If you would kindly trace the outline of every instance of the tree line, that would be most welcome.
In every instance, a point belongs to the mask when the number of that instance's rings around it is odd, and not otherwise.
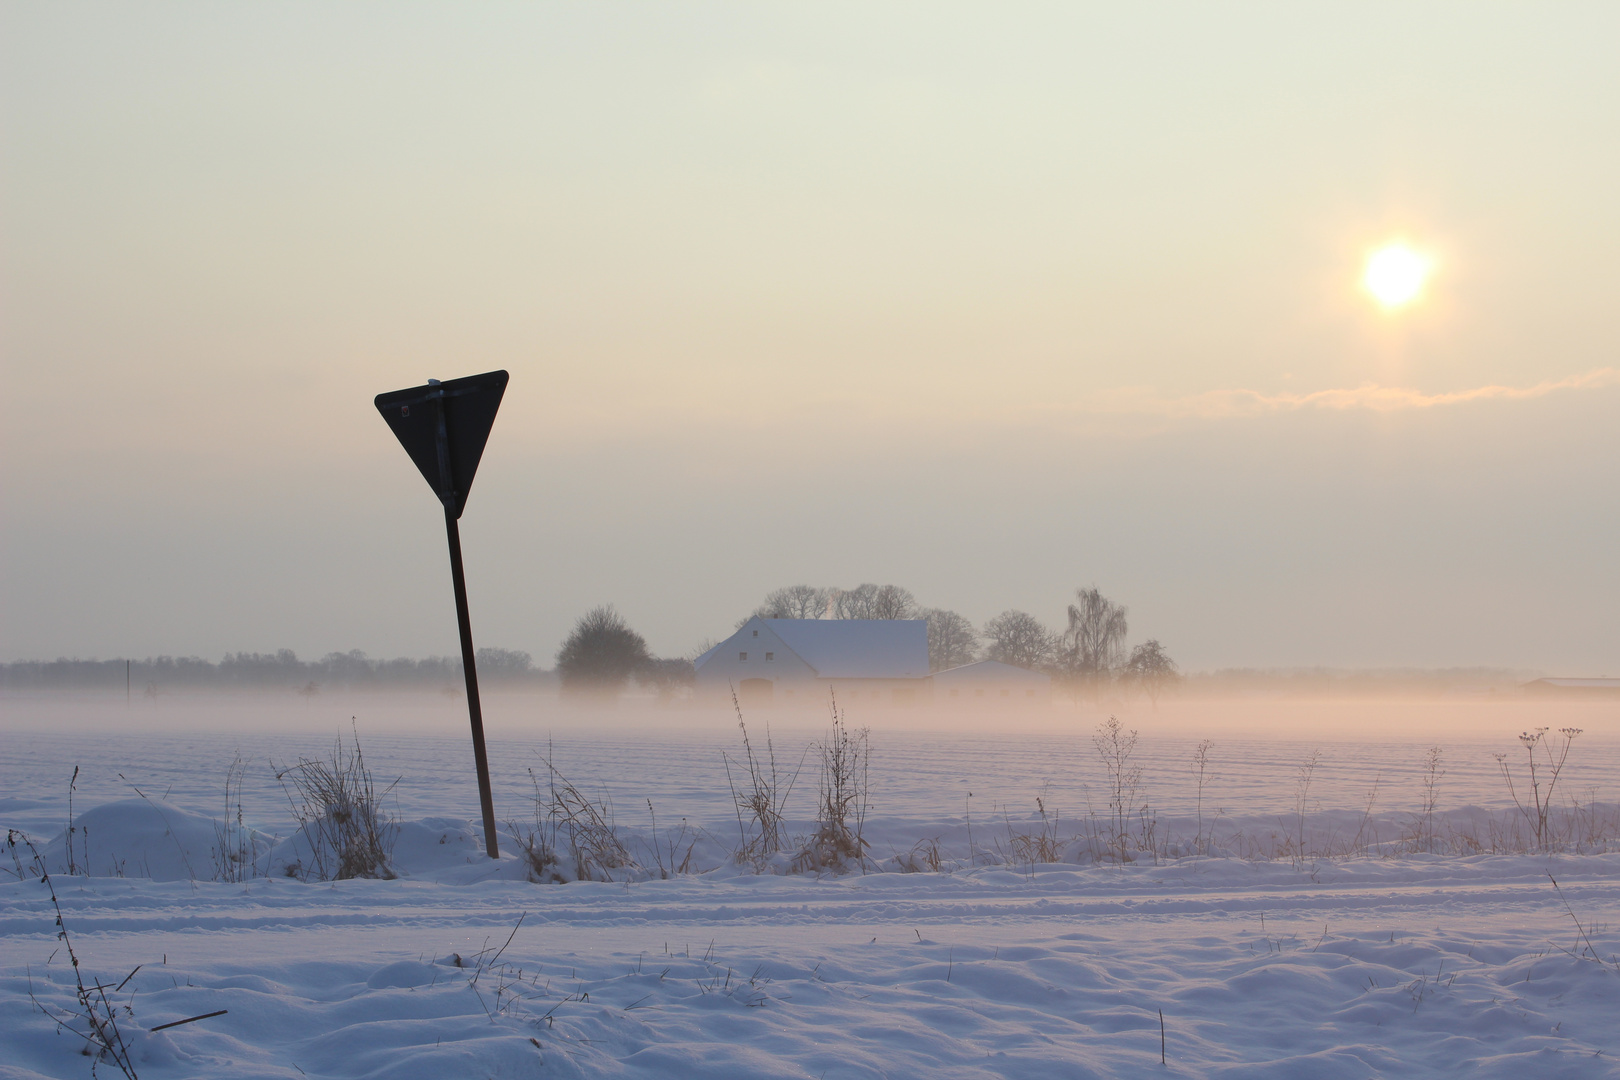
[[[1127,608],[1104,597],[1096,587],[1077,589],[1063,630],[1050,629],[1029,613],[1008,609],[978,628],[954,610],[922,606],[903,586],[864,583],[851,589],[796,585],[773,590],[737,627],[753,617],[807,619],[925,619],[931,671],[987,659],[1045,672],[1074,695],[1097,695],[1114,683],[1142,689],[1153,699],[1181,677],[1174,662],[1154,638],[1127,649]],[[322,689],[459,687],[463,681],[460,657],[373,659],[360,650],[330,653],[318,660],[301,661],[291,649],[269,653],[229,653],[217,664],[198,657],[97,660],[63,659],[0,664],[0,688],[13,691],[67,688],[117,690],[128,684],[134,692],[155,693],[168,688],[295,688],[312,694]],[[538,687],[559,680],[566,692],[616,693],[633,681],[667,699],[694,682],[694,660],[707,646],[686,657],[659,658],[651,654],[645,641],[610,604],[582,614],[557,652],[555,673],[535,667],[529,652],[485,647],[476,651],[480,681],[490,685]]]
[[[903,586],[864,583],[850,590],[798,585],[773,590],[749,617],[780,618],[922,619],[927,621],[930,668],[935,671],[981,660],[993,660],[1047,673],[1073,693],[1098,693],[1109,684],[1126,683],[1142,689],[1153,699],[1180,678],[1177,666],[1156,638],[1127,648],[1128,608],[1105,597],[1096,586],[1076,589],[1073,601],[1067,605],[1067,625],[1059,630],[1050,629],[1032,614],[1009,608],[976,629],[968,619],[952,610],[922,606]]]
[[[324,688],[416,688],[463,685],[461,657],[373,659],[362,651],[334,652],[314,661],[301,661],[291,649],[271,653],[227,653],[218,664],[199,657],[160,657],[140,659],[61,659],[0,664],[0,688],[11,690],[76,689],[124,690],[126,683],[136,693],[153,693],[172,688],[293,688],[312,693]],[[550,684],[554,675],[535,667],[530,653],[500,648],[478,648],[475,659],[481,683],[534,686]]]
[[[1106,597],[1094,586],[1076,590],[1063,630],[1052,630],[1030,613],[1008,609],[978,628],[958,612],[921,605],[909,590],[893,584],[863,583],[850,590],[801,584],[775,589],[751,612],[736,622],[738,629],[751,618],[926,620],[930,670],[937,671],[981,660],[993,660],[1047,673],[1074,696],[1098,696],[1111,685],[1141,689],[1153,700],[1181,678],[1177,666],[1156,638],[1127,648],[1128,609]],[[579,619],[557,655],[557,673],[566,692],[617,692],[633,679],[667,696],[693,680],[693,662],[708,646],[688,658],[653,658],[643,640],[610,605],[593,609]]]

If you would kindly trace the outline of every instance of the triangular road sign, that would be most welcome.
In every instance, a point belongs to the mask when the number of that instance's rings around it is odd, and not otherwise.
[[[454,519],[460,517],[509,378],[507,371],[497,371],[380,394],[375,399],[376,407]]]

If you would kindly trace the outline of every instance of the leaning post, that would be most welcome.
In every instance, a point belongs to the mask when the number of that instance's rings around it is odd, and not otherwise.
[[[498,859],[498,846],[458,523],[509,376],[504,370],[443,382],[430,379],[426,385],[378,395],[374,403],[443,505],[459,634],[487,854]]]

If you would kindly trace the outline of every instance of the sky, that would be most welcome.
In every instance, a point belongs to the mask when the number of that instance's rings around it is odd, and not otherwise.
[[[1514,666],[1557,674],[1620,675],[1620,139],[1620,8],[1608,3],[1136,4],[6,4],[0,6],[0,362],[8,408],[0,432],[0,660],[362,649],[375,656],[454,654],[457,638],[439,505],[372,407],[375,393],[504,367],[512,378],[461,525],[476,642],[552,657],[577,615],[610,602],[664,655],[722,637],[775,586],[897,583],[978,623],[1016,607],[1059,627],[1074,589],[1094,584],[1130,610],[1131,641],[1156,637],[1184,668]],[[1368,252],[1400,239],[1434,261],[1422,297],[1395,312],[1377,305],[1358,281]]]

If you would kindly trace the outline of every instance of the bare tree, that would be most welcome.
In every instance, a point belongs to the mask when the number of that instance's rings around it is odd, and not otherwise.
[[[646,666],[650,658],[644,638],[633,630],[611,605],[604,605],[591,610],[579,618],[569,636],[557,654],[557,673],[566,692],[616,693],[635,674]]]
[[[866,583],[849,590],[834,589],[833,617],[837,619],[867,619],[873,617],[870,613],[878,587],[872,583]]]
[[[521,651],[489,647],[481,647],[476,650],[476,664],[479,677],[491,682],[522,677],[530,673],[533,669],[531,654]]]
[[[766,604],[779,613],[773,617],[799,619],[820,619],[826,617],[831,600],[830,589],[800,584],[773,591],[766,599]]]
[[[1125,640],[1128,629],[1126,608],[1107,599],[1094,587],[1076,590],[1076,602],[1068,606],[1068,627],[1063,636],[1062,666],[1076,691],[1087,686],[1095,693],[1120,665],[1124,658]]]
[[[902,587],[891,585],[880,586],[873,583],[863,583],[850,590],[835,591],[833,614],[837,619],[901,619],[917,617],[918,607],[911,593]]]
[[[774,590],[766,596],[763,603],[748,616],[738,622],[739,627],[750,618],[756,617],[771,619],[818,619],[826,617],[830,605],[833,590],[801,584]]]
[[[1031,669],[1038,669],[1050,664],[1058,643],[1053,634],[1032,615],[1016,610],[1008,610],[988,621],[984,627],[984,635],[988,640],[985,658]]]
[[[879,587],[873,598],[870,618],[891,620],[914,619],[920,617],[921,610],[910,591],[892,584]]]
[[[925,610],[921,614],[927,621],[928,646],[931,672],[972,662],[978,657],[979,637],[969,620],[954,611],[935,608]]]
[[[677,696],[682,690],[691,688],[695,682],[695,670],[692,660],[685,658],[650,658],[634,675],[639,686],[652,688],[656,693],[660,702],[668,702]]]
[[[1129,681],[1139,686],[1146,692],[1155,709],[1158,697],[1165,690],[1179,681],[1181,677],[1176,665],[1156,639],[1150,639],[1134,648],[1124,666],[1123,675]]]

